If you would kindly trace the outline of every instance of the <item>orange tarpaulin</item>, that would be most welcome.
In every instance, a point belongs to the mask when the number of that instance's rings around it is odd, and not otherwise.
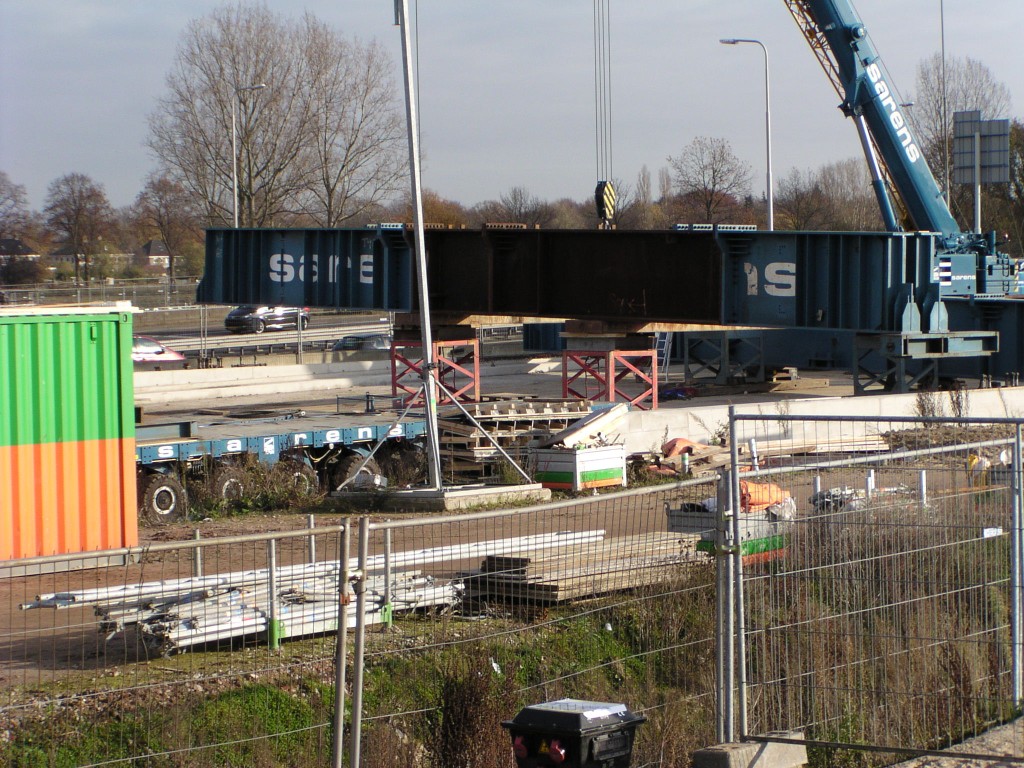
[[[773,483],[754,483],[746,481],[740,481],[741,508],[746,511],[761,511],[774,504],[780,503],[789,497],[789,493]]]
[[[665,443],[661,449],[664,456],[669,458],[686,453],[692,455],[695,451],[710,448],[705,444],[699,443],[683,438],[674,438]]]

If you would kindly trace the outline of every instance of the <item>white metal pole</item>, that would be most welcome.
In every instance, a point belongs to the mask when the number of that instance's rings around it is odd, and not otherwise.
[[[941,86],[942,90],[941,101],[943,148],[944,170],[944,192],[946,205],[951,206],[950,189],[950,153],[948,124],[945,37],[944,10],[944,0],[940,0],[941,72]]]
[[[727,45],[735,45],[743,43],[756,45],[760,47],[764,55],[765,69],[765,118],[766,140],[766,188],[767,210],[767,226],[769,231],[774,231],[773,175],[772,170],[772,153],[770,107],[770,79],[768,51],[764,43],[757,39],[741,38],[720,39],[720,43]]]
[[[981,136],[977,131],[974,135],[974,206],[975,234],[982,234],[981,213]]]
[[[238,191],[237,168],[237,133],[236,124],[237,120],[236,113],[237,109],[236,104],[238,97],[237,89],[232,93],[231,102],[231,128],[232,150],[232,189],[233,225],[236,230],[239,226],[238,213]]]
[[[410,171],[414,212],[415,243],[420,311],[421,339],[423,350],[423,372],[424,394],[429,455],[428,469],[431,488],[437,490],[441,488],[441,467],[438,437],[435,366],[433,353],[426,262],[418,131],[418,121],[414,88],[414,77],[411,53],[411,37],[408,21],[408,0],[396,0],[395,11],[402,35]]]
[[[765,114],[766,136],[767,190],[767,225],[769,231],[774,231],[773,182],[772,159],[771,125],[770,114],[770,89],[769,60],[767,48],[762,42],[756,41],[763,51],[765,63]]]

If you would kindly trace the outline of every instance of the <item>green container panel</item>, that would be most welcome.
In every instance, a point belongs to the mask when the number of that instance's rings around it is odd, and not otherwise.
[[[130,311],[94,310],[69,308],[63,311],[52,309],[0,313],[0,446],[10,446],[134,437],[133,369],[131,359],[132,316]]]
[[[0,311],[0,560],[7,561],[36,556],[71,554],[137,545],[133,367],[131,359],[132,313],[126,308],[47,308]]]

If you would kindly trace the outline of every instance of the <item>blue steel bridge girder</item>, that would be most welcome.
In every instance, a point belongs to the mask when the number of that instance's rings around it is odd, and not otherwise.
[[[425,232],[432,310],[439,316],[510,316],[608,321],[639,326],[654,323],[719,325],[871,331],[945,331],[943,324],[932,328],[937,302],[948,296],[970,297],[978,288],[975,262],[969,257],[935,255],[935,235],[879,232],[852,233],[724,231],[469,230],[429,229]],[[197,293],[200,303],[296,305],[342,309],[411,312],[419,308],[412,282],[415,245],[403,229],[381,228],[345,230],[212,230],[208,231],[206,271]]]

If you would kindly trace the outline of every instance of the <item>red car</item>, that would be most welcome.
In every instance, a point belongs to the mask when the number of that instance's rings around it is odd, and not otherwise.
[[[132,356],[133,362],[158,362],[181,361],[185,360],[184,355],[167,347],[152,337],[133,335]]]

